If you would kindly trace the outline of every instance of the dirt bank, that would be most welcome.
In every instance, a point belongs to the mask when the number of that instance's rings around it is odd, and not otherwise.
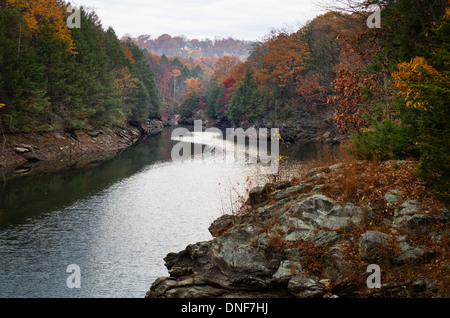
[[[159,133],[163,128],[162,122],[158,120],[150,120],[143,122],[136,122],[123,127],[117,127],[98,129],[90,129],[59,132],[17,134],[8,134],[0,135],[0,172],[4,179],[8,179],[44,170],[49,171],[57,170],[76,165],[80,165],[110,157],[131,146],[147,135]]]

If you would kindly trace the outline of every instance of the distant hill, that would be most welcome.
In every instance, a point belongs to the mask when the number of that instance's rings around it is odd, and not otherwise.
[[[183,36],[172,36],[168,34],[163,34],[156,38],[153,38],[149,35],[142,35],[135,38],[125,35],[124,37],[130,37],[133,42],[142,49],[146,49],[154,54],[161,55],[184,58],[189,58],[191,57],[195,59],[202,58],[216,58],[229,55],[233,55],[238,57],[242,60],[246,59],[252,50],[254,42],[238,40],[231,38],[220,38],[197,40],[199,39],[187,39]]]

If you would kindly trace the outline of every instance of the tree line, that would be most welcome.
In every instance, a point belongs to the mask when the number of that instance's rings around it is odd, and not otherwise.
[[[181,58],[155,54],[138,47],[133,39],[118,39],[113,29],[104,30],[96,14],[81,8],[81,28],[68,29],[67,24],[67,4],[59,0],[0,0],[0,123],[3,132],[27,132],[123,125],[129,121],[161,116],[161,112],[193,116],[199,111],[219,120],[226,120],[238,126],[245,122],[274,123],[296,119],[300,113],[318,114],[330,110],[334,112],[334,120],[341,132],[350,136],[352,142],[349,150],[358,158],[379,160],[412,158],[420,162],[420,173],[424,181],[433,187],[438,198],[449,203],[450,167],[449,61],[450,7],[448,0],[416,0],[352,1],[330,0],[334,6],[329,12],[317,17],[296,31],[276,30],[254,44],[246,60],[228,54],[212,58]],[[366,21],[371,13],[366,10],[372,4],[379,5],[382,28],[368,28]]]
[[[429,0],[343,1],[335,0],[334,9],[317,17],[295,32],[275,31],[268,35],[265,40],[255,44],[248,58],[244,61],[232,56],[224,56],[217,59],[213,66],[214,73],[208,83],[197,83],[186,89],[178,111],[185,116],[190,116],[203,109],[209,116],[239,125],[245,122],[274,123],[297,118],[298,113],[307,112],[313,115],[330,110],[334,112],[334,120],[341,132],[347,134],[351,140],[350,152],[360,159],[386,160],[391,159],[413,159],[419,161],[419,172],[424,181],[433,188],[437,197],[444,202],[449,202],[450,176],[450,108],[448,104],[450,97],[449,73],[450,69],[450,3],[446,0]],[[368,28],[367,21],[369,16],[368,7],[375,3],[380,10],[381,28]]]
[[[226,55],[233,55],[242,58],[246,58],[251,50],[252,48],[252,42],[235,39],[230,37],[226,38],[202,39],[188,39],[184,36],[172,36],[168,34],[164,34],[154,38],[149,35],[141,35],[132,39],[138,46],[155,54],[181,58],[185,59],[191,57],[196,59],[201,58],[217,58]],[[125,35],[126,38],[131,36]]]
[[[124,125],[131,120],[144,120],[150,117],[159,117],[162,103],[151,68],[147,61],[145,52],[130,41],[120,41],[112,28],[104,30],[98,17],[94,12],[80,8],[80,28],[69,29],[67,23],[67,2],[52,0],[0,0],[0,102],[1,106],[0,117],[2,131],[6,133],[31,132],[77,129],[118,125]]]

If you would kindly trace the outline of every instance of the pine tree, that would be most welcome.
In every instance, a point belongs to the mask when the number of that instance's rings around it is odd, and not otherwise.
[[[235,123],[238,123],[244,120],[253,120],[258,118],[262,116],[264,111],[260,105],[260,97],[258,85],[254,79],[253,72],[252,68],[249,67],[246,71],[244,77],[234,93],[227,107],[226,113],[227,117]]]
[[[208,89],[206,95],[206,110],[208,115],[213,118],[217,118],[219,114],[219,112],[223,105],[222,104],[220,100],[223,94],[223,88],[222,90],[216,81],[211,81],[208,87]]]
[[[187,66],[185,64],[182,69],[182,75],[185,79],[189,79],[189,78],[193,77],[191,72]]]
[[[164,53],[161,57],[161,58],[160,62],[164,64],[169,64],[169,61],[166,55]]]
[[[161,102],[152,71],[143,51],[131,43],[121,43],[112,28],[104,31],[97,15],[80,7],[81,29],[75,28],[69,31],[60,24],[62,18],[59,14],[65,11],[64,3],[58,0],[55,6],[46,7],[47,0],[34,0],[30,2],[15,0],[9,0],[10,6],[0,5],[0,104],[7,106],[2,108],[1,122],[4,132],[27,132],[85,128],[89,125],[95,127],[101,127],[126,124],[128,120],[140,120],[159,116],[159,109]]]
[[[138,102],[135,106],[140,109],[133,117],[134,120],[141,120],[151,118],[155,118],[160,116],[160,108],[162,104],[162,100],[157,87],[151,67],[144,55],[144,51],[130,41],[128,41],[124,44],[129,48],[133,55],[135,62],[132,66],[132,72],[139,80],[141,84],[138,94]]]

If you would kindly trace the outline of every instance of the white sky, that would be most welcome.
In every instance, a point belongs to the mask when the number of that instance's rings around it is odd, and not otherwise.
[[[104,28],[113,27],[119,38],[127,32],[134,37],[145,34],[149,34],[154,38],[165,33],[175,36],[184,35],[189,39],[198,38],[231,37],[242,40],[259,40],[273,29],[285,28],[289,31],[295,31],[316,16],[325,12],[312,0],[162,0],[73,0],[72,3],[94,9],[101,20]]]

